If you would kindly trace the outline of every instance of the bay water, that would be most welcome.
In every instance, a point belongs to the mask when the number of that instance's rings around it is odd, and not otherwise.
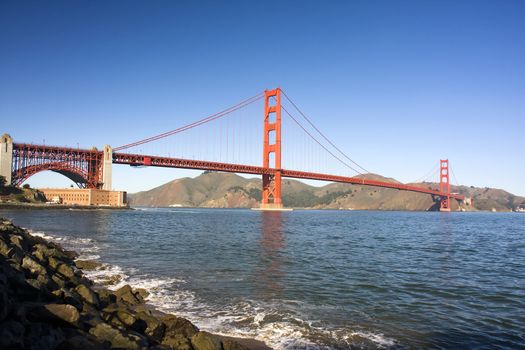
[[[105,269],[88,273],[91,278],[100,281],[119,274],[121,278],[112,288],[126,284],[150,290],[150,302],[160,309],[189,319],[202,329],[221,334],[256,338],[276,349],[390,349],[416,349],[425,348],[448,349],[510,349],[525,348],[525,213],[465,213],[296,210],[292,212],[265,212],[227,209],[139,208],[135,210],[0,210],[0,216],[12,219],[15,223],[81,254],[81,259],[96,259],[105,264]]]

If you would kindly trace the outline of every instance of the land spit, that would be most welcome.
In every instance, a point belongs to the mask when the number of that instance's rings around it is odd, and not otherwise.
[[[0,218],[0,349],[158,349],[217,350],[270,349],[256,340],[224,337],[201,331],[187,319],[160,312],[147,303],[148,292],[143,289],[134,289],[127,285],[113,291],[86,278],[81,270],[97,268],[97,262],[76,261],[77,253],[63,249],[60,245],[32,235],[26,230],[16,226],[7,220]]]

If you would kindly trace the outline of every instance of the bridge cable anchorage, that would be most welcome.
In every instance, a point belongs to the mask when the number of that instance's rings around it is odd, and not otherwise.
[[[281,90],[284,96],[313,128],[333,147],[344,157],[355,165],[361,169],[366,173],[371,173],[371,172],[363,167],[348,156],[329,139],[325,135],[325,134],[320,131],[306,115],[302,111],[288,96],[283,90]],[[363,174],[359,172],[362,176]]]
[[[312,139],[326,151],[336,159],[344,165],[355,172],[361,175],[365,175],[359,171],[354,168],[348,164],[332,152],[318,140],[305,128],[304,128],[298,120],[290,114],[290,113],[284,106],[280,106],[285,112],[305,133],[309,135],[311,139]]]
[[[184,126],[147,138],[128,144],[113,148],[114,151],[118,151],[139,145],[147,143],[170,136],[178,133],[201,125],[220,118],[256,102],[264,97],[264,93],[259,93],[237,104],[219,112]]]

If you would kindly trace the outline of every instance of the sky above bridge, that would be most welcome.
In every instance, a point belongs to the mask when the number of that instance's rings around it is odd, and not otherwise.
[[[457,180],[466,185],[501,188],[525,196],[525,1],[335,1],[323,3],[318,1],[241,2],[187,1],[0,1],[0,133],[7,132],[18,142],[102,148],[104,144],[117,146],[184,125],[230,106],[267,88],[282,87],[330,139],[361,165],[373,172],[407,182],[423,176],[443,158],[449,158]],[[134,169],[115,165],[113,183],[116,188],[132,192],[148,189],[178,177],[195,176],[199,172],[170,169]],[[41,173],[29,179],[30,185],[52,187],[68,185],[68,180],[55,173]]]

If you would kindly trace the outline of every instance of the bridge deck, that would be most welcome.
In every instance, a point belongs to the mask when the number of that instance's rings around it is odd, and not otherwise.
[[[134,166],[145,166],[166,167],[190,169],[201,170],[220,171],[258,175],[267,174],[274,174],[276,169],[237,164],[183,159],[122,153],[113,153],[113,163],[118,164],[124,164]],[[447,194],[436,190],[397,183],[365,179],[366,178],[349,177],[318,173],[281,169],[281,173],[283,177],[345,183],[378,187],[389,188],[446,197]],[[450,194],[450,197],[459,200],[464,200],[464,196],[457,194]]]

